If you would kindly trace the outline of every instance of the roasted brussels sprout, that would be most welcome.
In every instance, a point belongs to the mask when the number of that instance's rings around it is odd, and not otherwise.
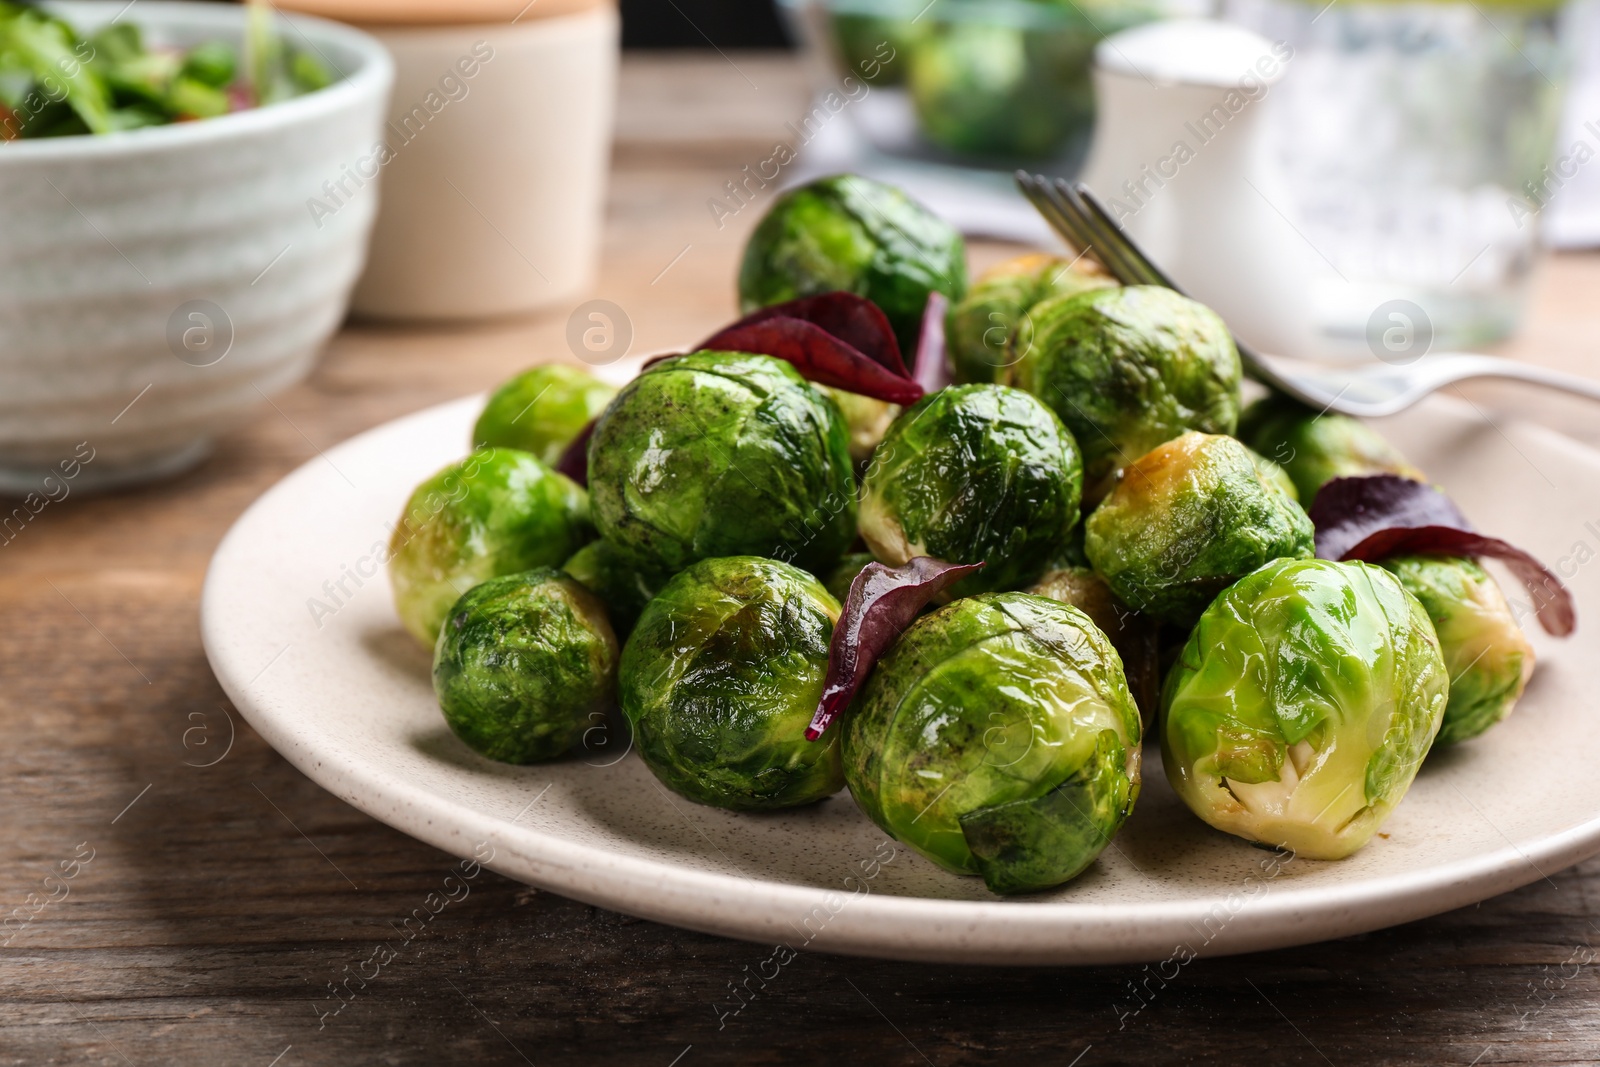
[[[1280,559],[1269,563],[1224,591],[1203,614],[1167,679],[1163,700],[1162,760],[1171,784],[1194,813],[1217,829],[1314,859],[1339,859],[1361,848],[1405,795],[1440,726],[1450,685],[1433,627],[1421,606],[1388,571],[1362,563]]]
[[[833,597],[842,603],[846,600],[849,590],[855,579],[866,566],[874,561],[874,557],[869,553],[849,553],[843,557],[835,567],[822,577],[824,586]]]
[[[397,611],[406,630],[431,647],[451,606],[465,591],[490,578],[560,563],[593,537],[586,491],[527,452],[499,447],[477,450],[466,459],[441,471],[415,489],[390,540],[388,569]]]
[[[929,292],[936,290],[957,302],[966,290],[965,248],[960,233],[895,188],[854,174],[819,179],[781,195],[754,231],[745,249],[739,280],[740,305],[745,312],[803,297],[839,290],[851,291],[876,303],[887,316],[905,353],[914,351]]]
[[[1204,306],[1162,287],[1131,285],[1051,299],[1035,307],[1022,322],[1016,344],[1022,358],[1014,369],[1014,384],[1045,400],[1073,433],[1084,452],[1087,501],[1098,501],[1109,488],[1114,471],[1189,429],[1221,435],[1234,433],[1239,409],[1240,360],[1229,333],[1221,318]]]
[[[593,541],[579,550],[564,563],[562,571],[579,582],[597,597],[605,607],[610,622],[619,639],[627,638],[645,607],[670,577],[643,570],[635,560],[602,539]]]
[[[1141,612],[1181,626],[1191,625],[1221,590],[1268,561],[1281,557],[1310,558],[1314,553],[1314,529],[1308,517],[1277,479],[1264,474],[1250,450],[1233,438],[1190,432],[1147,453],[1123,471],[1114,491],[1087,519],[1085,549],[1095,570],[1124,602]]]
[[[580,369],[557,363],[533,367],[501,385],[490,397],[472,432],[476,447],[509,447],[531,452],[549,465],[557,464],[568,444],[603,410],[618,390]]]
[[[1255,450],[1282,467],[1295,484],[1301,502],[1309,508],[1321,486],[1332,478],[1388,473],[1421,481],[1427,480],[1421,471],[1409,464],[1397,450],[1366,424],[1350,416],[1318,412],[1282,394],[1274,394],[1252,403],[1239,418],[1238,437]]]
[[[1116,286],[1116,282],[1082,258],[1075,261],[1035,252],[1002,263],[983,273],[963,300],[950,308],[946,323],[948,356],[955,381],[1013,384],[1013,370],[1020,357],[1015,343],[1023,321],[1035,306],[1048,299]]]
[[[834,388],[820,386],[823,392],[833,400],[843,415],[849,438],[849,454],[858,469],[868,462],[890,426],[901,410],[899,405]]]
[[[1535,665],[1535,655],[1497,583],[1476,561],[1459,557],[1409,556],[1389,558],[1378,564],[1398,577],[1401,585],[1419,601],[1433,624],[1450,678],[1448,701],[1436,743],[1449,744],[1476,737],[1507,716],[1522,693]]]
[[[602,535],[648,572],[672,574],[698,559],[747,554],[785,558],[813,571],[830,567],[855,537],[855,486],[844,421],[836,406],[785,362],[761,355],[701,352],[656,363],[627,385],[597,421],[588,447],[589,483],[594,519]]]
[[[1102,579],[1086,566],[1070,566],[1048,570],[1027,592],[1077,608],[1085,613],[1110,640],[1118,653],[1129,689],[1140,709],[1144,725],[1150,726],[1159,708],[1161,680],[1159,623],[1141,615],[1119,600]]]
[[[1086,139],[1093,121],[1094,101],[1089,75],[1090,60],[1099,36],[1086,26],[1080,31],[956,20],[928,28],[911,54],[908,84],[922,134],[935,145],[957,155],[1026,160],[1046,159],[1061,154],[1076,139]]]
[[[567,751],[614,701],[618,644],[599,601],[578,582],[548,567],[491,579],[472,588],[454,604],[438,638],[433,669],[434,686],[447,723],[457,736],[475,750],[492,759],[521,764],[554,758]]]
[[[841,608],[814,577],[782,562],[746,556],[703,560],[674,577],[645,610],[624,649],[620,669],[620,698],[642,759],[665,785],[694,801],[736,810],[768,810],[811,803],[837,792],[843,783],[837,730],[816,744],[805,740],[805,732],[821,696],[832,632]]]
[[[879,560],[895,567],[923,555],[955,563],[987,563],[983,569],[952,586],[953,595],[1014,588],[1037,578],[1078,519],[1082,473],[1077,444],[1052,412],[1034,396],[1000,385],[967,385],[948,388],[925,397],[898,418],[883,441],[863,481],[859,525],[868,546]]]
[[[1133,806],[1140,788],[1140,719],[1110,640],[1081,611],[1043,598],[1002,592],[958,600],[916,621],[876,667],[844,724],[845,778],[859,806],[884,830],[948,870],[980,875],[997,894],[1035,890],[1060,884],[1081,872],[1109,842]]]

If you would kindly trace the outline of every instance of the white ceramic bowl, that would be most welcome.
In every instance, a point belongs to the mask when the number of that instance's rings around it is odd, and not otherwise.
[[[0,144],[0,491],[33,492],[66,462],[94,456],[75,473],[74,488],[124,484],[176,471],[204,456],[212,436],[269,396],[302,378],[343,317],[351,288],[362,268],[378,194],[373,180],[358,187],[347,175],[378,138],[393,78],[392,62],[380,44],[362,32],[307,16],[291,16],[285,33],[292,45],[313,50],[343,78],[327,89],[267,107],[203,121],[110,134]],[[50,5],[85,32],[125,11],[152,43],[188,45],[213,38],[240,43],[245,9],[237,5],[143,1],[129,11],[120,3],[73,2]],[[330,202],[324,183],[342,181],[349,192],[331,214],[311,210],[312,198]]]

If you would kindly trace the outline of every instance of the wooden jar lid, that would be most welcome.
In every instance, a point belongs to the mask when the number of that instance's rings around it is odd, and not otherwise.
[[[310,14],[359,25],[382,25],[386,26],[524,22],[535,19],[569,15],[612,5],[613,0],[528,0],[276,0],[276,6],[282,9]]]

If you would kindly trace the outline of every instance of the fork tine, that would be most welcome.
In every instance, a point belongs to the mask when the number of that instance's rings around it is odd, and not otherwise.
[[[1149,268],[1148,259],[1132,247],[1126,232],[1114,224],[1107,225],[1107,220],[1093,211],[1080,194],[1079,190],[1063,179],[1056,179],[1057,193],[1078,219],[1081,227],[1094,235],[1098,246],[1106,249],[1119,266],[1114,272],[1124,284],[1160,284],[1176,289],[1169,281],[1157,281]]]
[[[1056,232],[1071,246],[1080,252],[1092,251],[1088,237],[1067,214],[1056,200],[1045,179],[1019,170],[1014,177],[1023,194],[1035,207]]]
[[[1155,265],[1128,231],[1108,211],[1093,191],[1086,184],[1079,182],[1074,189],[1077,201],[1084,205],[1101,226],[1115,236],[1118,244],[1139,267],[1150,283],[1162,285],[1175,291],[1182,291],[1165,272]]]

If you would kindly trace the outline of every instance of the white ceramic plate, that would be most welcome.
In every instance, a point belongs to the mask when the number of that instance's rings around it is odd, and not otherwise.
[[[1591,758],[1600,751],[1600,657],[1592,629],[1559,643],[1532,629],[1542,662],[1515,715],[1484,738],[1430,757],[1404,803],[1367,849],[1339,863],[1298,860],[1274,868],[1271,855],[1206,827],[1176,801],[1149,747],[1143,796],[1119,838],[1083,876],[1060,890],[1021,899],[999,900],[976,879],[951,875],[891,841],[857,810],[846,791],[810,809],[755,817],[706,808],[666,792],[622,741],[595,734],[589,755],[545,766],[511,767],[479,758],[449,733],[433,699],[429,656],[399,629],[385,576],[373,559],[416,482],[464,453],[479,397],[414,414],[354,438],[294,472],[247,510],[215,554],[204,592],[202,626],[209,661],[238,709],[271,745],[323,787],[384,822],[457,856],[493,853],[490,868],[586,902],[665,922],[773,945],[910,959],[1004,963],[1095,963],[1251,951],[1344,936],[1438,913],[1512,889],[1600,852],[1600,782]],[[1465,407],[1436,400],[1382,428],[1486,529],[1514,540],[1569,575],[1582,610],[1600,603],[1600,564],[1582,563],[1600,551],[1600,455],[1560,436],[1525,426],[1496,427]]]

